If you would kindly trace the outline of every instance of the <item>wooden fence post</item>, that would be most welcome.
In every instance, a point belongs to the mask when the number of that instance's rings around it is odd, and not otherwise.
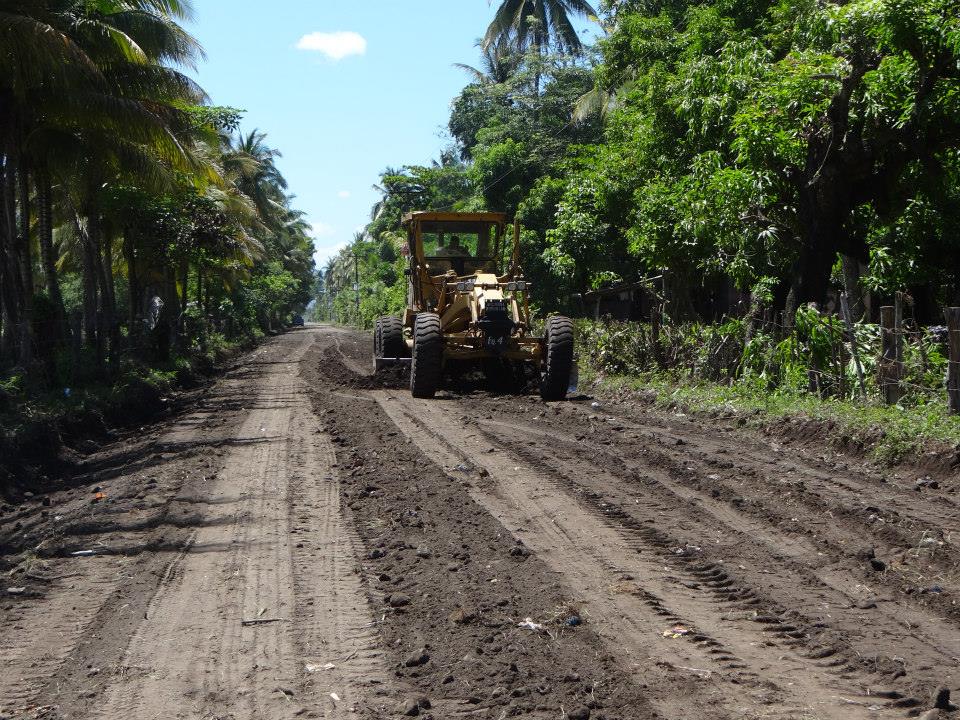
[[[895,294],[894,315],[895,364],[896,380],[902,392],[902,385],[899,384],[903,379],[905,375],[904,366],[904,342],[905,340],[903,330],[903,305],[904,293],[898,290]]]
[[[854,361],[858,379],[861,397],[862,399],[866,399],[866,392],[863,368],[860,358],[856,340],[854,327],[851,316],[848,297],[845,292],[841,294],[841,310],[850,340],[851,353]]]
[[[949,408],[951,414],[960,414],[960,307],[948,307],[946,311],[948,330],[949,361],[948,365],[947,384]]]
[[[662,367],[662,362],[660,348],[660,331],[662,319],[662,305],[658,298],[653,305],[651,315],[651,350],[657,367]]]
[[[882,353],[880,367],[880,377],[883,397],[886,404],[895,404],[899,399],[899,386],[897,374],[895,316],[895,308],[891,306],[882,306],[880,310],[881,318],[881,329]]]

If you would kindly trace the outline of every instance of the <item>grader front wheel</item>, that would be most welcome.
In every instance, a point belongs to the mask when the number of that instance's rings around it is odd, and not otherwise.
[[[406,356],[407,350],[403,335],[403,325],[400,317],[389,316],[381,318],[381,346],[382,356],[386,358],[400,358]]]
[[[433,398],[440,383],[443,354],[443,340],[439,315],[429,312],[420,312],[416,317],[414,327],[410,385],[412,396],[419,398]]]
[[[541,378],[540,394],[545,401],[561,400],[566,397],[570,383],[574,360],[574,339],[573,324],[570,319],[562,316],[553,316],[547,319],[544,343],[544,357]]]

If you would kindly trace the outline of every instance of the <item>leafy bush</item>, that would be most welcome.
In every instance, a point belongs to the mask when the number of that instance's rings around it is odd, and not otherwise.
[[[797,310],[793,327],[787,334],[783,328],[761,325],[751,328],[744,319],[731,319],[719,324],[688,323],[661,327],[656,343],[649,323],[580,320],[577,324],[581,357],[594,372],[610,375],[638,375],[646,373],[666,373],[674,377],[753,386],[770,392],[779,390],[843,399],[860,396],[857,367],[843,323],[838,317],[824,314],[809,305]],[[904,333],[902,405],[921,406],[932,401],[943,405],[947,359],[943,337],[936,328]],[[868,398],[879,399],[881,389],[878,374],[881,351],[880,329],[876,324],[858,323],[853,330]]]

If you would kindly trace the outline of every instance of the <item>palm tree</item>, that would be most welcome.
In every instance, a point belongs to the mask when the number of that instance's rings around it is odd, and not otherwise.
[[[224,159],[237,170],[236,185],[246,196],[252,200],[264,225],[272,231],[277,231],[279,219],[284,208],[285,198],[283,194],[287,187],[286,181],[276,166],[276,160],[282,156],[280,152],[269,147],[266,141],[266,134],[256,129],[244,135],[238,135],[231,144],[232,156]]]
[[[582,50],[583,44],[570,17],[576,15],[596,20],[597,13],[587,0],[502,0],[481,44],[485,51],[499,43],[511,45],[522,53],[534,45],[544,52],[552,46],[559,50],[575,54]]]
[[[20,359],[22,365],[29,365],[32,337],[31,179],[35,187],[37,227],[46,292],[57,309],[57,335],[65,330],[53,248],[53,205],[57,179],[87,194],[75,204],[87,242],[98,243],[100,219],[94,205],[100,186],[119,175],[134,176],[141,182],[168,174],[170,169],[189,170],[192,164],[179,136],[187,126],[180,106],[201,101],[204,93],[189,79],[166,63],[188,65],[201,53],[198,45],[175,21],[190,16],[190,4],[179,0],[14,0],[0,10],[0,155],[3,165],[0,188],[6,222],[0,223],[0,292],[6,351],[10,349],[10,328],[18,322]],[[84,248],[88,310],[87,329],[94,333],[97,289],[105,302],[112,303],[112,274],[102,263],[110,261],[109,245]]]
[[[477,68],[463,63],[455,63],[454,66],[464,71],[470,75],[474,84],[481,85],[505,84],[517,70],[519,63],[518,55],[512,52],[510,46],[501,39],[487,46],[482,40],[477,43],[481,50],[481,67]]]

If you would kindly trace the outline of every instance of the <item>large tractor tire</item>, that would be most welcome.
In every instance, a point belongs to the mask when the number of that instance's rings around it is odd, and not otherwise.
[[[541,375],[540,395],[546,401],[562,400],[566,397],[570,383],[574,359],[574,334],[572,320],[562,316],[553,316],[547,319],[544,343],[544,357]]]
[[[417,314],[414,326],[410,385],[412,396],[419,398],[433,398],[439,386],[441,377],[443,352],[443,341],[439,314],[428,312],[421,312]]]
[[[403,325],[400,317],[390,316],[386,316],[379,319],[381,331],[380,340],[380,345],[381,357],[388,358],[396,358],[405,357],[408,351],[403,336]]]

